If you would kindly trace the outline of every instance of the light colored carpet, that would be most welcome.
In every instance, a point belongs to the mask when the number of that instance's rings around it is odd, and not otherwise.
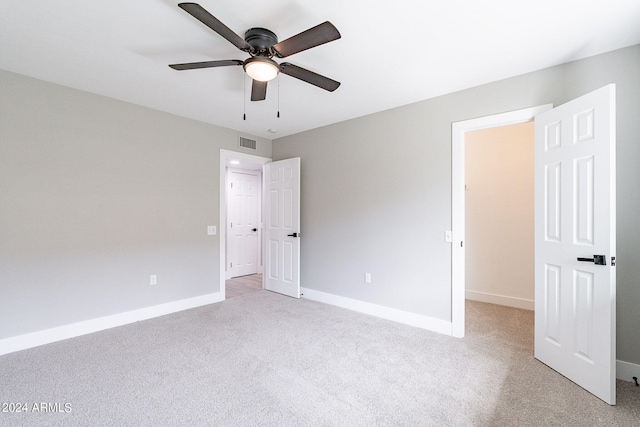
[[[640,389],[627,382],[618,382],[618,405],[612,408],[532,358],[533,312],[468,301],[467,310],[467,338],[457,339],[307,300],[296,300],[262,290],[219,303],[48,345],[0,357],[0,402],[47,403],[69,404],[71,412],[23,413],[0,413],[0,425],[5,426],[374,426],[640,426]]]

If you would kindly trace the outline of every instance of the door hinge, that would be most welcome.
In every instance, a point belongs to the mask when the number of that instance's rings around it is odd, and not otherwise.
[[[616,258],[617,257],[613,256],[611,258],[611,264],[612,266],[616,266]]]

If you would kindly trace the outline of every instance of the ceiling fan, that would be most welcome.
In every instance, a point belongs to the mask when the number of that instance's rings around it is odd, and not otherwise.
[[[245,60],[219,60],[178,64],[171,64],[170,67],[176,70],[187,70],[205,68],[242,65],[245,71],[253,80],[252,86],[251,101],[260,101],[265,99],[268,81],[272,80],[281,72],[331,92],[335,90],[340,86],[340,82],[287,62],[278,64],[272,57],[284,58],[308,49],[339,39],[341,35],[332,23],[327,21],[282,41],[278,42],[276,34],[266,28],[252,28],[246,31],[243,39],[197,3],[180,3],[178,6],[220,35],[241,50],[252,55]]]

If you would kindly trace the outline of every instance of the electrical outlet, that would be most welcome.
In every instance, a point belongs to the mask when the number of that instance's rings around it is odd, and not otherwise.
[[[364,279],[365,283],[371,283],[371,273],[365,273],[365,277]]]
[[[150,275],[150,285],[152,286],[157,284],[157,275]]]
[[[208,226],[207,229],[207,234],[210,235],[216,235],[217,231],[216,226]]]

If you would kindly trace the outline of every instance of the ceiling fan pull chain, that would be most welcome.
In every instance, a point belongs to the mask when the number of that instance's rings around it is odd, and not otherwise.
[[[243,74],[242,79],[243,77],[243,120],[247,121],[246,120],[246,78]]]
[[[279,103],[280,99],[280,75],[278,74],[277,80],[278,78],[277,85],[278,90],[277,97],[277,118],[280,118],[280,107]]]

